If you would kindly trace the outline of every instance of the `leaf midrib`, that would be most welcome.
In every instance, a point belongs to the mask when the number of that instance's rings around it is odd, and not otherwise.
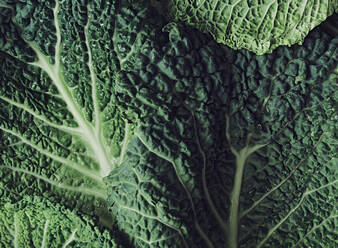
[[[27,42],[35,52],[39,60],[28,64],[39,67],[42,70],[46,72],[53,82],[62,98],[79,126],[79,131],[82,135],[80,136],[82,140],[93,151],[100,166],[100,174],[102,178],[108,175],[113,168],[104,145],[100,137],[100,132],[96,131],[99,127],[99,123],[94,124],[87,122],[80,108],[73,97],[70,89],[68,88],[62,73],[61,55],[61,32],[58,17],[59,7],[59,3],[57,0],[53,11],[54,17],[54,25],[56,29],[56,39],[54,64],[49,63],[48,57],[43,54],[36,45],[31,42]],[[91,68],[91,79],[92,85],[96,83],[93,69]],[[97,107],[96,99],[92,99],[97,111],[98,105]],[[92,61],[88,61],[88,65],[92,67]],[[93,97],[95,97],[96,91],[93,91]],[[97,116],[97,123],[99,120]]]

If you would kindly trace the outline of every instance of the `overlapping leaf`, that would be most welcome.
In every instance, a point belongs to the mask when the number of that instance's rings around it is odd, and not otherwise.
[[[199,0],[190,1],[178,0],[153,1],[163,15],[167,15],[170,20],[185,22],[199,29],[200,31],[211,34],[217,42],[225,44],[234,49],[239,49],[244,48],[259,54],[263,54],[272,51],[279,46],[284,45],[292,45],[298,43],[302,43],[307,34],[315,27],[325,20],[329,16],[338,11],[338,3],[334,0],[304,1],[296,0],[279,1],[271,0],[215,0],[211,1]]]
[[[121,79],[117,85],[116,97],[122,112],[130,120],[137,123],[137,130],[128,147],[126,158],[120,167],[112,172],[107,181],[109,188],[108,199],[117,218],[118,225],[131,237],[136,247],[299,247],[305,246],[334,247],[337,239],[334,228],[337,217],[336,199],[337,183],[337,146],[336,142],[337,96],[337,65],[338,55],[336,34],[328,32],[325,25],[312,32],[302,46],[282,47],[270,55],[258,56],[246,51],[234,51],[216,44],[209,38],[183,25],[169,24],[155,42],[151,37],[134,56],[142,58],[141,65],[122,72]]]

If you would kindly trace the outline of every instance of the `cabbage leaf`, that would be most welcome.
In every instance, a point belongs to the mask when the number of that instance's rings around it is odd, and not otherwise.
[[[197,28],[201,31],[212,35],[217,42],[225,44],[234,49],[239,49],[244,48],[259,54],[270,53],[279,46],[286,45],[301,44],[308,33],[322,22],[329,16],[338,11],[338,2],[335,0],[321,0],[317,1],[301,0],[289,0],[285,1],[267,0],[211,0],[213,1],[199,0],[188,1],[182,0],[165,0],[163,1],[153,1],[154,5],[170,20],[184,22]]]
[[[290,247],[336,247],[337,235],[335,228],[338,218],[337,203],[337,92],[338,58],[337,35],[324,25],[310,33],[302,46],[280,47],[271,54],[259,56],[245,50],[235,51],[215,43],[211,38],[181,24],[168,24],[156,38],[147,40],[137,55],[143,58],[142,63],[130,70],[124,70],[117,85],[116,97],[122,114],[137,126],[127,149],[127,153],[121,166],[113,170],[106,180],[108,187],[108,200],[120,229],[129,235],[135,247],[205,247],[211,248]]]

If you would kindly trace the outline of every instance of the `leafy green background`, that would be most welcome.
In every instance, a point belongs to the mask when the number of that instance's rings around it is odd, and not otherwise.
[[[38,234],[27,237],[28,231],[19,239],[40,243],[44,236],[44,224],[50,219],[52,226],[64,226],[66,231],[52,233],[62,246],[75,227],[89,235],[77,237],[71,245],[83,245],[92,234],[97,243],[87,243],[92,246],[153,247],[336,247],[338,238],[334,228],[337,224],[337,127],[337,62],[338,58],[336,22],[337,16],[331,18],[309,34],[302,45],[276,48],[273,53],[260,56],[245,50],[236,51],[217,43],[211,36],[203,34],[183,23],[168,23],[149,6],[150,1],[1,1],[0,6],[0,232],[0,247],[14,246],[16,222],[23,230],[37,226]],[[36,213],[42,213],[44,218],[36,219]],[[20,218],[14,218],[16,211]]]

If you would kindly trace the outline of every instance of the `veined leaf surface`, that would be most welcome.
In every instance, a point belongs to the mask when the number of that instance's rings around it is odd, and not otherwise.
[[[107,180],[109,201],[117,218],[117,224],[133,239],[135,247],[206,247],[210,248],[291,247],[334,247],[338,244],[335,228],[337,221],[337,90],[337,68],[338,54],[336,33],[328,31],[325,25],[311,32],[302,46],[281,47],[269,55],[259,56],[244,50],[234,51],[217,44],[208,37],[181,24],[169,24],[156,41],[149,40],[139,55],[145,62],[132,70],[123,72],[117,91],[118,106],[127,118],[139,120],[135,135],[129,143],[125,159],[121,166],[113,171]]]

